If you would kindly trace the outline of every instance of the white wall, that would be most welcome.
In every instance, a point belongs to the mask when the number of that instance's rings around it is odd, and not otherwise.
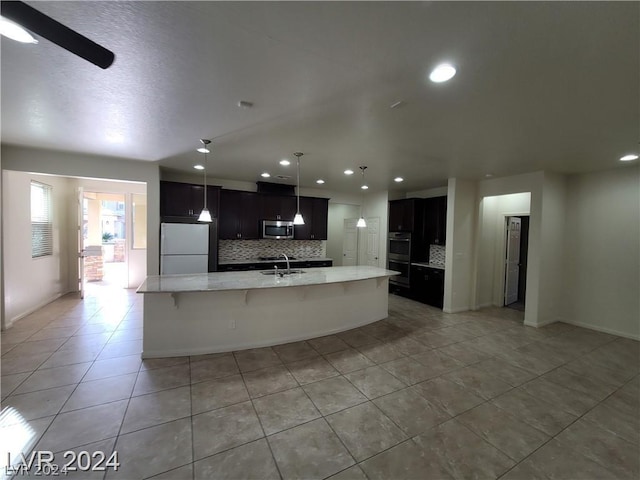
[[[447,209],[447,243],[445,265],[444,311],[450,313],[469,310],[472,306],[474,263],[477,210],[476,205],[476,192],[477,186],[475,182],[458,179],[449,179]]]
[[[439,187],[433,188],[417,191],[407,192],[404,198],[430,198],[443,196],[447,196],[448,192],[448,186]]]
[[[474,308],[480,308],[492,305],[503,306],[504,274],[504,261],[506,248],[505,239],[505,217],[515,215],[530,215],[530,200],[531,196],[529,192],[523,193],[484,197],[480,201],[480,216],[478,227],[476,279],[476,299]]]
[[[32,172],[74,177],[145,182],[147,186],[147,227],[149,232],[159,232],[159,169],[157,165],[150,162],[132,161],[109,157],[104,157],[29,148],[7,145],[1,145],[2,169],[26,172]],[[159,273],[159,234],[148,237],[146,257],[147,261],[147,275],[155,275]]]
[[[332,258],[334,266],[342,266],[343,248],[344,224],[344,219],[351,218],[358,218],[360,210],[359,206],[355,205],[335,203],[330,202],[328,209],[328,234],[326,244],[326,253],[327,257]]]
[[[3,212],[4,250],[8,255],[3,259],[5,288],[5,321],[7,327],[16,321],[69,291],[72,277],[69,273],[69,256],[67,247],[69,240],[69,213],[74,202],[73,189],[68,179],[54,176],[46,176],[5,170],[2,174],[3,178],[3,205],[8,206]],[[31,237],[30,184],[32,180],[52,186],[53,255],[36,258],[31,258]]]
[[[601,172],[570,176],[567,182],[567,210],[565,236],[565,298],[564,321],[614,334],[640,339],[640,167],[636,165]]]
[[[537,326],[555,322],[562,319],[562,309],[566,301],[564,293],[567,287],[564,277],[564,238],[566,214],[566,176],[545,172],[543,184],[541,222],[539,288],[538,311]]]
[[[4,282],[3,253],[3,234],[1,216],[0,217],[0,330],[4,330],[6,328],[5,321],[4,292]],[[0,156],[0,214],[3,210],[3,183],[1,171],[1,154]]]

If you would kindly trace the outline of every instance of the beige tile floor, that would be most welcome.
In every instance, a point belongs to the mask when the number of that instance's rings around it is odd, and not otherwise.
[[[276,347],[195,357],[141,360],[142,300],[131,291],[110,289],[81,301],[73,296],[65,296],[24,319],[2,335],[2,407],[15,407],[34,429],[34,450],[119,453],[119,471],[78,472],[70,478],[175,479],[270,478],[403,479],[495,478],[514,479],[638,479],[640,439],[640,348],[637,342],[560,323],[537,329],[522,326],[522,312],[499,308],[453,315],[391,295],[388,319],[336,335]]]

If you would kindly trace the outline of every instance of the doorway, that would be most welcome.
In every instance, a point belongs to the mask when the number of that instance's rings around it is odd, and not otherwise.
[[[107,193],[91,191],[85,191],[81,189],[81,215],[82,221],[80,230],[82,234],[79,244],[81,256],[80,272],[81,292],[85,288],[90,292],[98,288],[126,288],[128,283],[128,263],[126,243],[127,239],[127,231],[126,198],[124,193]]]
[[[525,311],[526,285],[526,280],[528,253],[529,221],[529,216],[508,216],[505,220],[506,240],[505,257],[504,306],[521,311]]]
[[[357,265],[358,253],[358,234],[356,225],[358,219],[352,218],[350,219],[344,219],[343,238],[342,266],[353,266]]]

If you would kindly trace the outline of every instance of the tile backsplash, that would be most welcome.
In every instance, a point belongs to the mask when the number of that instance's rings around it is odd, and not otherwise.
[[[326,255],[326,242],[321,240],[284,240],[263,239],[259,240],[219,240],[218,251],[219,261],[234,260],[254,259],[258,257],[264,257],[277,256],[283,253],[289,256],[300,258],[319,257],[324,258]]]
[[[442,265],[444,266],[445,262],[445,255],[446,247],[442,245],[430,245],[429,254],[429,263],[433,264]]]

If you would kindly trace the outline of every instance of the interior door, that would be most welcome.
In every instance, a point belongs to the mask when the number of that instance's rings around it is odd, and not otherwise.
[[[357,219],[344,219],[343,238],[343,251],[342,266],[355,266],[357,263],[357,226],[356,228]]]
[[[520,247],[521,225],[521,219],[517,217],[507,217],[507,241],[506,260],[505,264],[506,268],[505,289],[505,306],[517,301],[518,297],[519,264],[520,260]]]
[[[84,211],[83,204],[84,192],[83,187],[78,187],[77,192],[77,226],[78,270],[78,289],[81,299],[84,299],[84,286],[85,282],[84,263],[85,252],[84,245],[84,234],[83,230],[84,224]]]
[[[379,217],[370,217],[366,219],[367,228],[366,226],[366,233],[365,264],[370,266],[379,267],[379,249],[380,227],[380,221]]]

